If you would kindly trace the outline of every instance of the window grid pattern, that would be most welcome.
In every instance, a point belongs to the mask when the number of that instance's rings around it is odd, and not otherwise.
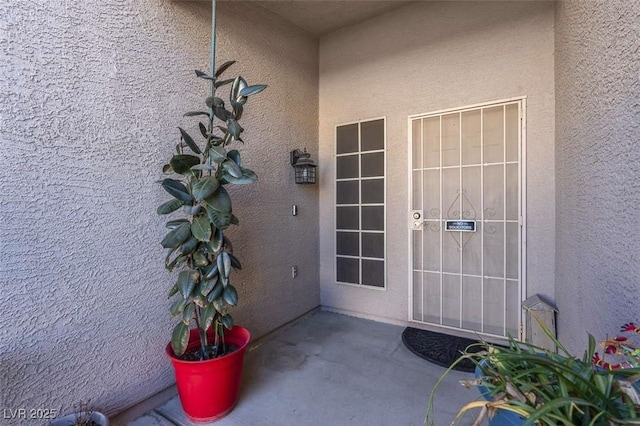
[[[336,127],[336,230],[335,238],[336,270],[335,278],[338,283],[381,289],[386,289],[386,218],[385,195],[386,147],[385,118],[340,125]]]

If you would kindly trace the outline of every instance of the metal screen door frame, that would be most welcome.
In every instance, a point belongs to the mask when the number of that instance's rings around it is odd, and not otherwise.
[[[516,339],[523,341],[526,317],[521,310],[522,303],[526,296],[526,96],[517,97],[418,114],[408,117],[408,181],[409,185],[408,198],[408,251],[409,255],[408,286],[408,322],[427,325],[437,328],[454,330],[463,334],[468,333],[490,337],[501,340],[507,336],[506,292],[507,281],[513,280],[504,275],[505,288],[504,303],[504,333],[500,334],[484,331],[484,307],[481,307],[481,330],[463,328],[463,288],[462,283],[464,275],[462,262],[460,266],[460,326],[443,325],[443,276],[442,261],[444,229],[440,229],[440,302],[439,323],[424,321],[424,296],[420,295],[422,306],[422,321],[415,319],[414,290],[414,274],[418,272],[422,273],[421,280],[422,291],[424,291],[424,269],[425,255],[423,245],[420,253],[422,264],[419,271],[414,268],[414,249],[413,238],[416,220],[412,215],[415,211],[414,198],[414,171],[421,170],[420,197],[424,199],[424,173],[428,168],[422,162],[424,158],[424,127],[420,125],[420,149],[417,155],[422,156],[420,168],[414,169],[414,152],[413,127],[414,121],[436,117],[440,117],[440,158],[438,168],[440,175],[440,209],[438,222],[441,227],[446,219],[442,204],[443,178],[442,145],[442,116],[449,114],[459,113],[461,118],[463,113],[471,111],[482,111],[486,108],[503,106],[506,115],[506,106],[516,104],[518,108],[518,217],[519,226],[518,241],[519,254],[518,259],[518,295],[519,311],[516,315],[518,320],[517,335],[512,335]],[[485,148],[483,135],[484,118],[481,118],[480,127],[481,141],[480,150],[481,159],[479,164],[483,176],[486,164],[483,154]],[[484,304],[484,281],[489,278],[482,267],[480,279],[482,284],[481,299]],[[502,136],[505,152],[502,163],[506,174],[507,161],[506,150],[506,131]],[[481,265],[484,265],[484,239],[481,239]],[[462,124],[459,125],[460,140],[459,150],[462,157]],[[507,250],[507,235],[504,234],[503,242],[505,259]],[[479,223],[483,226],[481,232],[485,232],[484,227],[485,219],[483,211]],[[420,217],[422,233],[427,221]],[[481,178],[480,192],[484,193],[484,178]],[[507,217],[502,218],[506,229]],[[463,164],[461,160],[459,166],[462,174]],[[461,179],[459,194],[463,192]],[[505,195],[507,182],[503,181]],[[502,203],[506,206],[508,200],[504,199]],[[506,122],[504,118],[502,124],[506,127]],[[505,260],[504,267],[506,272],[507,265]],[[455,232],[461,236],[464,232]],[[463,220],[463,212],[459,213]],[[424,200],[420,203],[424,207]],[[480,117],[484,117],[483,111]]]

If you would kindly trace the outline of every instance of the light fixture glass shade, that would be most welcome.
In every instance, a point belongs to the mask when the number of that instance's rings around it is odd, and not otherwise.
[[[316,184],[316,175],[317,167],[310,158],[310,154],[306,152],[306,149],[302,152],[296,149],[290,153],[291,159],[291,164],[295,170],[295,180],[296,184]]]
[[[296,184],[316,184],[316,165],[296,165],[295,168],[295,180]]]

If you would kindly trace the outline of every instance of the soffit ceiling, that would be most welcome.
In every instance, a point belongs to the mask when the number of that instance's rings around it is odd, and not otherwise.
[[[258,5],[281,17],[317,37],[345,27],[353,25],[389,11],[413,2],[404,0],[351,1],[347,0],[340,1],[310,0],[303,1],[297,0],[270,0],[268,1],[257,1],[253,3]]]
[[[304,30],[315,37],[319,37],[330,32],[359,23],[397,8],[419,1],[481,1],[531,1],[552,2],[557,0],[256,0],[249,3],[263,8],[281,17],[292,24]],[[247,1],[245,0],[221,0],[226,1]],[[194,1],[192,0],[173,0],[177,1]],[[196,0],[200,1],[212,1],[210,0]]]

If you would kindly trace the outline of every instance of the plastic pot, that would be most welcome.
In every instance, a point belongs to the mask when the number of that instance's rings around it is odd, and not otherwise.
[[[174,368],[178,391],[183,410],[191,421],[198,423],[208,423],[219,419],[230,413],[238,400],[244,355],[250,339],[249,330],[235,325],[231,330],[225,330],[225,344],[238,347],[235,351],[221,357],[204,361],[186,361],[176,358],[170,343],[166,348],[166,353],[170,358]],[[198,330],[194,329],[190,331],[190,337],[187,352],[200,346]],[[213,342],[213,333],[211,328],[208,333],[208,338]]]
[[[78,419],[82,419],[86,418],[89,413],[81,412],[67,415],[56,419],[51,422],[51,426],[73,426]],[[92,421],[98,425],[103,426],[109,426],[109,422],[107,417],[103,413],[92,411],[89,417]]]
[[[525,424],[526,418],[510,411],[498,409],[494,416],[489,421],[489,426],[521,426]],[[482,397],[487,401],[491,401],[491,395],[489,390],[487,387],[480,385],[478,389]],[[480,361],[480,366],[476,366],[475,373],[475,377],[478,378],[483,377],[484,375],[480,367],[481,366],[486,364],[486,360]]]

